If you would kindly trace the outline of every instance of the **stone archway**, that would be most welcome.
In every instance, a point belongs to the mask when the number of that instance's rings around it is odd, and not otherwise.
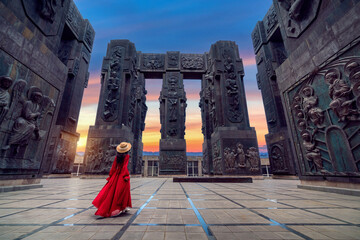
[[[112,147],[122,141],[130,141],[133,145],[129,167],[131,173],[139,174],[141,170],[143,146],[141,140],[145,124],[145,118],[147,110],[146,102],[145,78],[162,78],[163,82],[159,100],[160,104],[161,138],[160,143],[160,175],[186,174],[186,143],[184,138],[185,122],[186,95],[184,90],[183,79],[201,79],[200,103],[202,120],[202,130],[204,135],[203,154],[204,174],[240,175],[261,174],[259,153],[255,129],[250,127],[246,103],[244,86],[243,81],[244,73],[242,61],[239,56],[237,44],[231,41],[219,41],[212,45],[209,53],[199,54],[183,54],[179,52],[168,52],[164,54],[152,54],[137,52],[133,43],[128,40],[112,40],[108,46],[107,53],[102,66],[101,82],[102,86],[95,126],[90,126],[85,157],[85,173],[106,173],[110,167],[110,163],[101,169],[94,169],[89,166],[95,166],[94,161],[108,161],[108,157],[113,157],[110,153],[103,157],[99,152],[111,152]]]

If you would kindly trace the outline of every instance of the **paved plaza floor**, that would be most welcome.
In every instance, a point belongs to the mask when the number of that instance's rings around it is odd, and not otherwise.
[[[90,204],[105,183],[105,179],[89,179],[69,178],[67,179],[42,179],[43,188],[28,190],[0,193],[0,239],[109,239],[150,239],[155,240],[168,239],[183,240],[217,239],[221,240],[242,239],[360,239],[360,197],[299,189],[295,186],[300,183],[296,180],[256,180],[252,183],[173,183],[172,179],[160,178],[132,178],[131,182],[133,209],[117,217],[109,218],[101,218],[94,215],[96,209]]]

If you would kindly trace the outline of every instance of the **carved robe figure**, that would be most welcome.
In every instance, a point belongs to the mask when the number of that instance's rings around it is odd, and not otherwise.
[[[170,102],[169,111],[169,120],[170,122],[174,122],[177,121],[177,104],[178,100],[177,99],[173,99],[169,98],[169,104]]]
[[[0,124],[1,124],[7,113],[9,109],[10,103],[10,95],[8,91],[8,90],[11,86],[13,82],[13,80],[9,77],[4,76],[0,77]]]
[[[8,149],[12,145],[27,145],[30,139],[35,137],[36,141],[40,139],[39,128],[37,121],[38,118],[41,114],[41,108],[40,104],[43,98],[42,91],[38,88],[33,86],[29,90],[29,100],[24,103],[21,110],[21,114],[15,121],[12,130],[9,141],[9,145],[4,147],[4,149]]]
[[[237,154],[236,152],[237,162],[237,167],[243,168],[246,167],[246,163],[245,154],[243,147],[244,146],[240,143],[237,144],[237,150],[236,148]]]
[[[250,163],[250,171],[254,171],[255,172],[259,170],[259,166],[260,158],[257,149],[254,147],[250,147],[247,151],[246,157],[247,156]]]
[[[303,145],[305,149],[306,153],[306,157],[309,161],[313,161],[314,165],[315,164],[317,171],[323,172],[323,165],[321,157],[320,150],[316,148],[316,143],[314,142],[312,142],[312,138],[309,133],[309,132],[304,131],[301,136],[303,140]]]
[[[235,168],[235,159],[236,155],[235,154],[231,149],[227,147],[227,148],[224,149],[225,165],[226,170],[234,170]]]

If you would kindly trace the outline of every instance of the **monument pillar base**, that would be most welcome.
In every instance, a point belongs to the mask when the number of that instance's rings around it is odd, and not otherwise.
[[[159,175],[182,175],[186,174],[186,164],[187,160],[186,155],[186,144],[185,139],[160,139],[160,146],[159,171]]]
[[[109,128],[103,128],[94,126],[90,126],[87,143],[84,162],[85,163],[84,170],[84,174],[108,174],[110,170],[116,155],[116,147],[119,143],[124,142],[130,142],[133,146],[134,142],[134,135],[129,127],[125,126],[120,127],[116,126]],[[133,160],[132,156],[133,148],[130,152],[130,158],[128,166],[130,173],[132,173]]]
[[[296,175],[296,168],[294,164],[293,157],[290,144],[290,140],[288,136],[287,129],[284,129],[279,131],[265,135],[265,138],[268,150],[270,163],[272,174],[277,175]]]
[[[252,128],[248,130],[240,130],[236,127],[217,127],[211,137],[211,141],[213,157],[213,164],[214,174],[219,175],[261,175],[261,166],[257,141],[256,135],[256,131]]]

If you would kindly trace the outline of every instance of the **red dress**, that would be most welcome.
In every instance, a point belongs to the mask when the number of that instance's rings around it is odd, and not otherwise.
[[[130,191],[130,178],[128,169],[129,155],[126,155],[123,162],[118,165],[116,156],[110,171],[109,176],[106,180],[108,181],[99,193],[92,203],[98,209],[95,214],[100,216],[107,217],[115,216],[119,214],[123,210],[127,207],[132,207]],[[127,181],[124,180],[127,179]]]

